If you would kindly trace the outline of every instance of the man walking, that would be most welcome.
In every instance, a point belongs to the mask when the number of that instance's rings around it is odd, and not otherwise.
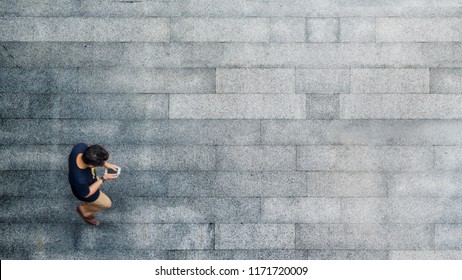
[[[101,145],[94,145],[88,146],[82,142],[74,146],[69,156],[68,163],[68,177],[71,188],[74,195],[81,203],[76,210],[83,220],[88,224],[98,226],[99,222],[96,218],[95,214],[99,211],[110,208],[112,203],[110,199],[99,188],[107,181],[117,178],[118,174],[105,174],[100,179],[95,172],[95,167],[103,167],[106,169],[118,170],[118,166],[108,163],[109,154]]]

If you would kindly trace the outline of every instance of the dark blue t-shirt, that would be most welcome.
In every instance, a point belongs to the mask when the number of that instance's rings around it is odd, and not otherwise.
[[[92,202],[96,200],[100,195],[100,191],[98,190],[92,195],[89,197],[85,197],[90,193],[89,186],[96,181],[96,174],[94,168],[81,169],[77,166],[76,159],[79,153],[83,153],[88,146],[83,143],[79,143],[74,146],[69,156],[68,162],[69,166],[69,170],[68,177],[71,188],[73,193],[76,198],[82,201],[88,202]]]

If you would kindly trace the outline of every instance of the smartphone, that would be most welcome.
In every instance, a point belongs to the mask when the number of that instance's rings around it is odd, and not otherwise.
[[[117,168],[116,170],[111,169],[107,169],[105,170],[105,174],[115,174],[119,175],[121,171],[121,168]]]

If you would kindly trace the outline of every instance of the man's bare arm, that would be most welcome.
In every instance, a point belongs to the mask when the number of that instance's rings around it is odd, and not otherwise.
[[[117,178],[117,174],[106,174],[101,178],[97,178],[99,179],[89,186],[90,193],[85,197],[87,198],[94,194],[103,184],[103,182],[102,178],[104,178],[106,180],[111,180]]]

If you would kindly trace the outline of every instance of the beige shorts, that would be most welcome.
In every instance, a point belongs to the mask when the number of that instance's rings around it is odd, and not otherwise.
[[[106,209],[110,208],[112,204],[112,202],[108,196],[101,191],[99,196],[98,199],[92,202],[82,202],[82,208],[83,208],[85,212],[97,212]]]

